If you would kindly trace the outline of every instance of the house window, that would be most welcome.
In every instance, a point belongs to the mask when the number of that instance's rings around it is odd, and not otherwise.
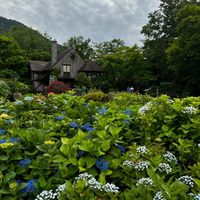
[[[62,68],[63,70],[62,69],[63,73],[63,77],[65,78],[69,78],[70,77],[70,73],[71,69],[70,70],[70,65],[66,64],[63,64]]]

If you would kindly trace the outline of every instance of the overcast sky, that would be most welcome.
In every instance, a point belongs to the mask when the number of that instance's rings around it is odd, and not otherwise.
[[[142,27],[148,20],[148,13],[157,9],[160,0],[0,0],[0,16],[16,20],[23,23],[28,26],[38,30],[42,33],[47,32],[51,37],[56,39],[61,44],[68,40],[72,36],[77,35],[75,36],[81,35],[86,38],[90,38],[94,42],[101,42],[110,40],[114,38],[119,38],[124,40],[127,45],[140,44],[140,40],[144,38],[140,33]]]

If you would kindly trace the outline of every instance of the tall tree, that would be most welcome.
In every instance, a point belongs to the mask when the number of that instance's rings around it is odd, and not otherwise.
[[[78,54],[85,60],[90,59],[94,57],[94,52],[93,48],[91,44],[91,39],[87,38],[86,40],[83,36],[76,36],[69,38],[69,40],[68,41],[64,43],[64,46],[69,49],[71,48],[77,51]]]
[[[177,15],[177,20],[178,24],[177,27],[178,37],[175,39],[167,50],[169,60],[171,69],[175,72],[177,82],[182,89],[185,93],[185,95],[193,95],[197,96],[200,95],[200,7],[197,3],[196,5],[189,5],[181,8]]]
[[[170,80],[170,74],[168,70],[168,66],[166,53],[165,52],[170,43],[177,35],[176,27],[177,25],[176,15],[181,6],[182,6],[187,3],[189,3],[185,0],[160,0],[161,2],[158,9],[152,13],[149,14],[148,19],[149,17],[149,22],[145,25],[143,27],[141,32],[145,37],[143,51],[144,49],[144,55],[146,58],[151,70],[157,79],[157,83],[158,85],[160,81],[165,80]]]
[[[27,72],[27,57],[25,51],[23,51],[15,41],[11,38],[3,36],[0,36],[0,70],[12,70],[16,72],[21,78],[25,78],[23,77]]]
[[[110,87],[121,90],[123,90],[132,85],[136,87],[145,87],[148,81],[152,79],[152,77],[147,67],[146,62],[143,56],[141,49],[136,46],[132,46],[134,47],[126,47],[118,49],[116,52],[105,55],[100,59],[101,64],[102,64],[107,72],[107,78],[106,76],[107,82],[111,84]]]

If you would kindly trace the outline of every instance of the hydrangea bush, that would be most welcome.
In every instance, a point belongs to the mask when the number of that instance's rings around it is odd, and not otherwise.
[[[50,199],[69,200],[121,199],[156,200],[199,199],[200,193],[200,114],[199,110],[200,98],[170,99],[166,96],[155,98],[140,95],[121,93],[112,95],[112,100],[105,102],[90,100],[75,95],[73,91],[59,95],[51,94],[46,97],[40,96],[26,95],[14,102],[9,102],[4,99],[0,100],[0,199],[10,200],[24,199],[37,200]]]

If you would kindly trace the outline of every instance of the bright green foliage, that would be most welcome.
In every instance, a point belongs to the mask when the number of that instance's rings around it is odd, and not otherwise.
[[[177,82],[185,93],[185,95],[193,95],[197,96],[200,95],[200,86],[199,88],[200,82],[200,42],[200,6],[196,5],[189,5],[184,7],[179,11],[177,16],[178,20],[178,24],[177,28],[178,32],[178,37],[175,39],[167,50],[168,55],[172,70],[174,71],[176,76]]]
[[[166,200],[174,200],[181,199],[192,200],[194,196],[200,193],[200,119],[199,115],[200,97],[194,97],[172,100],[165,96],[154,98],[147,96],[123,93],[112,94],[112,100],[105,103],[99,101],[87,100],[71,92],[58,95],[51,95],[47,97],[26,95],[16,102],[0,101],[0,189],[0,199],[33,199],[44,190],[56,190],[59,185],[65,184],[58,200],[70,199],[95,200],[122,200],[143,199],[152,200],[159,191]],[[82,173],[88,173],[88,178],[83,180],[79,178]],[[111,189],[111,182],[116,189]],[[31,179],[35,184],[29,184]],[[28,182],[30,187],[26,187]]]

